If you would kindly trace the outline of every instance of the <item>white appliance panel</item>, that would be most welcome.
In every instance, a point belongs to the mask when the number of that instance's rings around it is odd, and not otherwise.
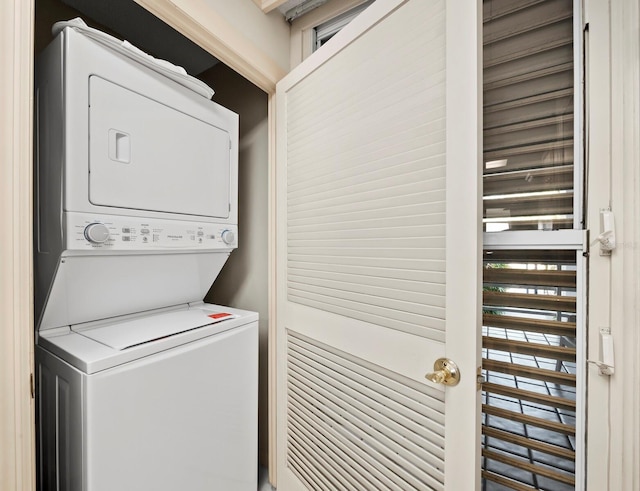
[[[230,253],[237,245],[237,226],[202,222],[192,222],[181,220],[161,220],[145,218],[77,213],[67,213],[65,222],[66,251],[118,252],[143,251],[149,253],[161,252],[202,251],[218,251],[222,253]],[[103,242],[96,243],[87,239],[88,228],[97,224],[103,225],[108,234]]]
[[[89,77],[89,124],[91,135],[89,146],[89,199],[94,205],[228,219],[230,210],[229,192],[230,188],[230,136],[228,132],[145,96],[94,75]]]
[[[83,394],[83,374],[76,369],[37,345],[35,349],[38,402],[36,406],[36,420],[38,424],[38,459],[39,489],[44,490],[83,491],[83,468],[82,464],[84,451],[82,442]]]
[[[257,322],[90,376],[86,380],[86,443],[91,452],[87,460],[87,491],[93,491],[173,491],[182,489],[192,491],[255,491],[257,476]]]
[[[60,260],[39,326],[40,331],[83,323],[198,301],[204,297],[228,257],[228,253],[214,252],[197,254],[189,253],[168,255],[162,254],[128,255],[68,256]]]

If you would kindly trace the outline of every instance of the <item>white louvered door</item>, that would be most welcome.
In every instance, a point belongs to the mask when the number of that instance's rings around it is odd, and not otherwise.
[[[470,491],[479,488],[479,398],[476,375],[480,362],[480,93],[480,8],[478,0],[379,0],[277,85],[277,275],[277,429],[278,491],[303,490],[425,490]],[[424,379],[440,356],[457,362],[461,373],[460,385],[445,388]]]

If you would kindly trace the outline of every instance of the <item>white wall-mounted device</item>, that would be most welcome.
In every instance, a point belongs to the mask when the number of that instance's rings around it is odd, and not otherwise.
[[[602,209],[600,212],[600,228],[601,232],[594,241],[593,244],[600,243],[600,256],[610,256],[612,251],[616,248],[616,243],[615,220],[613,212],[609,209]]]

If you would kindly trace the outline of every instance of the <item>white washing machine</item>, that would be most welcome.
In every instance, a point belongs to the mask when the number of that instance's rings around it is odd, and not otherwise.
[[[237,243],[237,177],[238,115],[208,100],[210,89],[103,34],[77,24],[57,27],[61,32],[39,58],[36,67],[36,188],[35,220],[37,424],[39,490],[98,491],[255,490],[257,479],[257,428],[258,314],[201,302]]]

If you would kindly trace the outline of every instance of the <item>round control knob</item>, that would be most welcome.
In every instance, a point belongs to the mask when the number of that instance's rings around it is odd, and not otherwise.
[[[101,244],[107,241],[109,237],[109,230],[104,224],[100,223],[92,223],[85,228],[84,233],[85,238],[91,243],[96,244]]]
[[[235,240],[235,235],[233,231],[229,230],[224,230],[221,234],[221,238],[224,243],[228,245],[234,244]]]

